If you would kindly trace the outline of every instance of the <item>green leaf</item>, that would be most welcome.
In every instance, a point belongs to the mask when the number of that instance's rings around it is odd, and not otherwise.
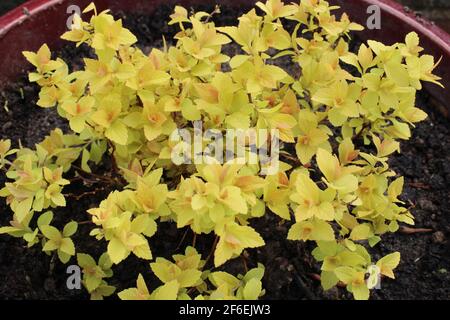
[[[70,237],[74,234],[75,234],[78,228],[78,223],[74,221],[72,221],[65,225],[65,226],[63,230],[63,236],[66,237]]]
[[[66,201],[64,197],[61,193],[60,193],[53,195],[51,198],[52,202],[56,205],[60,207],[65,207],[66,205]]]
[[[23,222],[27,216],[30,212],[33,201],[33,197],[31,197],[19,202],[17,206],[15,206],[14,211],[16,215],[17,219],[19,223]]]
[[[0,227],[0,234],[9,234],[17,232],[23,232],[23,230],[22,229],[8,226],[6,227]]]
[[[59,258],[61,262],[65,264],[70,260],[71,256],[72,255],[67,254],[64,252],[60,250],[58,250],[57,253]]]
[[[88,150],[87,149],[83,149],[81,162],[81,166],[82,170],[86,172],[91,173],[91,170],[88,164],[88,162],[90,159],[90,154]]]
[[[355,241],[361,240],[365,240],[369,238],[372,234],[370,226],[367,224],[360,224],[353,229],[350,235],[350,239],[351,239]]]
[[[46,225],[44,225],[39,228],[45,237],[51,240],[57,241],[61,240],[62,237],[60,232],[59,231],[59,230],[52,226]]]
[[[244,299],[245,300],[257,300],[262,290],[262,284],[260,280],[256,279],[253,278],[248,281],[245,286],[243,291]]]
[[[371,247],[373,247],[377,244],[382,240],[381,237],[377,236],[373,236],[368,239],[368,242]]]
[[[59,248],[60,246],[60,244],[52,240],[47,240],[44,245],[42,250],[45,252],[49,251],[53,251]]]
[[[49,211],[47,211],[39,216],[37,223],[38,227],[40,227],[44,225],[49,225],[53,219],[53,212]]]
[[[72,256],[75,255],[75,247],[73,241],[69,238],[63,238],[61,241],[60,250],[68,255]]]
[[[119,298],[122,300],[137,300],[137,298],[139,295],[139,291],[135,288],[128,288],[130,289],[126,289],[118,293]]]
[[[321,276],[321,284],[322,286],[325,291],[330,289],[336,286],[339,280],[337,276],[336,276],[334,272],[322,271]]]
[[[79,253],[77,255],[77,261],[78,265],[82,268],[89,268],[94,267],[96,266],[96,262],[89,254]]]
[[[339,267],[334,270],[334,273],[339,280],[347,284],[348,283],[352,282],[356,275],[356,271],[353,268],[345,266],[341,266],[343,267]]]
[[[92,292],[99,287],[102,281],[102,279],[94,276],[88,275],[87,277],[86,275],[85,282],[86,288],[90,294]]]
[[[362,284],[357,286],[353,285],[352,288],[352,292],[356,300],[368,300],[370,295],[370,292],[368,288],[365,284]]]
[[[376,264],[376,266],[380,268],[380,273],[392,279],[396,279],[395,278],[393,271],[399,264],[400,262],[400,253],[398,252],[394,252],[394,253],[387,255],[379,260]]]

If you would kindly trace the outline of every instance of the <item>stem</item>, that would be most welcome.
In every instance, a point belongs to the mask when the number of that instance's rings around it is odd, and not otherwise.
[[[216,5],[214,11],[210,13],[208,17],[206,18],[204,23],[208,23],[213,17],[216,14],[220,13],[220,6],[218,5]]]
[[[402,226],[404,227],[400,227],[399,232],[399,233],[408,235],[415,234],[426,233],[430,233],[434,231],[433,229],[417,228],[418,229]]]
[[[117,166],[117,161],[114,155],[115,151],[116,151],[116,147],[114,143],[112,143],[109,139],[108,141],[108,145],[112,148],[111,157],[113,169],[113,170],[116,175],[119,171],[118,164]]]
[[[92,183],[101,182],[99,181],[107,182],[114,185],[119,183],[118,181],[114,179],[107,176],[102,176],[92,173],[90,173],[85,171],[81,168],[77,166],[73,165],[72,165],[77,171],[77,172],[82,179]],[[92,177],[95,180],[92,180],[82,175],[87,175]]]
[[[370,124],[369,123],[365,123],[361,129],[356,135],[352,137],[352,141],[354,142],[358,139],[360,138],[364,131],[370,127]]]
[[[81,225],[89,224],[94,223],[90,220],[85,220],[87,221],[77,222],[80,226]]]
[[[189,229],[185,229],[187,230],[185,231],[183,236],[182,237],[182,238],[179,243],[175,250],[176,251],[180,248],[186,237],[188,233]]]
[[[241,256],[242,261],[244,268],[246,274],[248,271],[248,267],[246,258],[244,252]]]
[[[214,253],[217,246],[219,240],[219,236],[216,236],[216,237],[212,246],[210,253],[209,253],[205,262],[205,267],[206,265],[211,259]]]
[[[100,188],[92,191],[88,191],[83,193],[79,195],[71,194],[64,194],[65,197],[74,198],[72,199],[79,200],[86,196],[92,195],[96,195],[99,191],[103,191],[104,189],[105,188]]]
[[[196,244],[197,236],[198,235],[194,233],[192,245],[195,249]]]

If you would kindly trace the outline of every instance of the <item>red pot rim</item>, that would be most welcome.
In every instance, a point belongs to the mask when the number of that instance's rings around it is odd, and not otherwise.
[[[39,12],[47,9],[53,6],[57,3],[60,3],[65,0],[29,0],[23,4],[11,10],[2,16],[0,18],[0,39],[9,31],[16,26],[21,24],[25,21],[31,16],[35,15]]]
[[[344,11],[349,13],[353,21],[360,23],[364,22],[364,9],[371,5],[378,5],[381,9],[385,20],[389,25],[388,32],[381,30],[367,30],[362,33],[362,37],[372,38],[384,41],[399,40],[399,35],[411,31],[416,31],[422,39],[423,46],[428,54],[433,54],[437,60],[442,56],[450,60],[450,35],[432,22],[417,16],[412,12],[406,12],[404,6],[391,0],[329,0],[330,3],[340,5]],[[92,0],[31,0],[0,17],[0,55],[9,62],[7,69],[0,72],[0,87],[18,75],[25,67],[25,61],[21,55],[22,50],[36,50],[37,40],[33,35],[28,34],[27,41],[20,39],[23,33],[34,27],[45,33],[56,22],[46,21],[48,28],[44,29],[42,25],[45,21],[35,21],[39,19],[43,20],[51,14],[46,12],[66,5],[77,4],[82,7],[87,5]],[[165,0],[135,0],[131,6],[136,9],[151,11],[160,3],[165,3]],[[443,90],[436,87],[427,86],[432,96],[444,103],[450,102],[450,90]],[[130,7],[124,1],[116,0],[95,0],[99,8],[103,9],[109,6],[113,9]],[[443,83],[450,87],[450,65],[447,61],[443,61],[436,72],[443,78]],[[215,2],[238,5],[253,4],[256,0],[210,0]],[[47,41],[55,45],[60,41],[53,35],[41,34],[37,37],[41,43]],[[199,0],[179,0],[175,2],[187,5],[205,1]],[[60,17],[53,16],[52,17],[61,21]],[[57,24],[56,29],[61,27]]]

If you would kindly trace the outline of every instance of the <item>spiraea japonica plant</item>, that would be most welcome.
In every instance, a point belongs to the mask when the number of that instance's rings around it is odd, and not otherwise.
[[[343,14],[339,18],[332,13],[337,9],[322,0],[302,0],[298,3],[285,4],[279,0],[268,0],[240,17],[236,26],[216,27],[212,15],[221,13],[191,12],[177,5],[169,23],[180,27],[172,45],[153,49],[147,56],[136,45],[138,39],[107,11],[98,12],[92,3],[84,12],[91,20],[75,17],[72,29],[63,35],[63,39],[92,48],[96,58],[84,58],[84,69],[72,72],[65,61],[54,57],[45,43],[36,53],[23,52],[35,69],[28,78],[41,87],[38,104],[41,108],[56,108],[59,115],[69,122],[71,133],[57,129],[34,148],[11,149],[11,140],[0,140],[0,167],[6,171],[7,181],[1,191],[13,213],[10,225],[0,228],[0,233],[22,238],[29,247],[39,245],[47,254],[56,254],[62,263],[75,262],[83,271],[83,284],[94,300],[112,295],[116,289],[109,283],[114,277],[113,270],[131,254],[149,262],[149,270],[162,282],[160,287],[148,288],[141,274],[136,273],[136,286],[117,293],[121,299],[256,299],[264,295],[264,266],[259,264],[242,276],[229,274],[220,267],[251,249],[265,245],[264,239],[251,225],[252,220],[273,214],[290,227],[285,241],[314,242],[316,247],[312,253],[320,266],[322,287],[326,290],[341,284],[357,299],[367,299],[381,277],[395,278],[393,271],[400,262],[400,253],[394,252],[374,262],[369,252],[382,240],[382,234],[398,231],[400,223],[414,225],[414,218],[400,199],[404,180],[388,167],[388,158],[401,150],[399,141],[409,139],[414,125],[428,116],[415,106],[415,97],[423,82],[439,83],[440,78],[432,74],[436,65],[433,57],[422,53],[417,34],[411,32],[402,43],[387,45],[371,40],[354,51],[350,52],[351,32],[364,30]],[[196,122],[201,122],[202,133],[212,129],[227,136],[231,129],[268,131],[268,139],[257,139],[256,145],[271,148],[272,135],[276,132],[280,141],[279,170],[263,174],[264,164],[247,162],[253,150],[248,138],[240,142],[245,156],[221,162],[205,156],[206,161],[176,164],[172,157],[187,144],[172,138],[178,128],[194,134]],[[74,179],[107,183],[114,191],[95,208],[89,210],[92,241],[105,242],[106,253],[96,258],[79,251],[71,237],[77,232],[78,223],[67,214],[59,218],[67,220],[59,230],[53,225],[54,209],[76,200],[66,191]],[[170,260],[152,255],[152,239],[162,222],[174,222],[179,229],[189,227],[196,235],[213,234],[210,254],[188,246]],[[111,162],[111,173],[104,174],[94,171],[105,161]],[[235,56],[226,55],[228,46],[239,47]],[[289,68],[278,67],[280,60],[289,61]],[[198,158],[198,154],[187,152],[189,161]]]

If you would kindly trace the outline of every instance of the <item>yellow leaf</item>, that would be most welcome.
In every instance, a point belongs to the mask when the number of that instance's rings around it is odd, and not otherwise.
[[[122,121],[118,120],[113,123],[105,132],[105,136],[112,141],[120,145],[126,145],[128,140],[128,132],[127,128],[123,123]]]
[[[112,263],[116,264],[120,263],[123,260],[129,255],[129,253],[125,246],[120,240],[116,238],[113,238],[109,241],[107,251]]]
[[[380,259],[376,264],[380,269],[381,274],[393,279],[395,278],[393,271],[398,265],[400,261],[400,254],[399,252],[395,252],[393,253],[388,255]]]

